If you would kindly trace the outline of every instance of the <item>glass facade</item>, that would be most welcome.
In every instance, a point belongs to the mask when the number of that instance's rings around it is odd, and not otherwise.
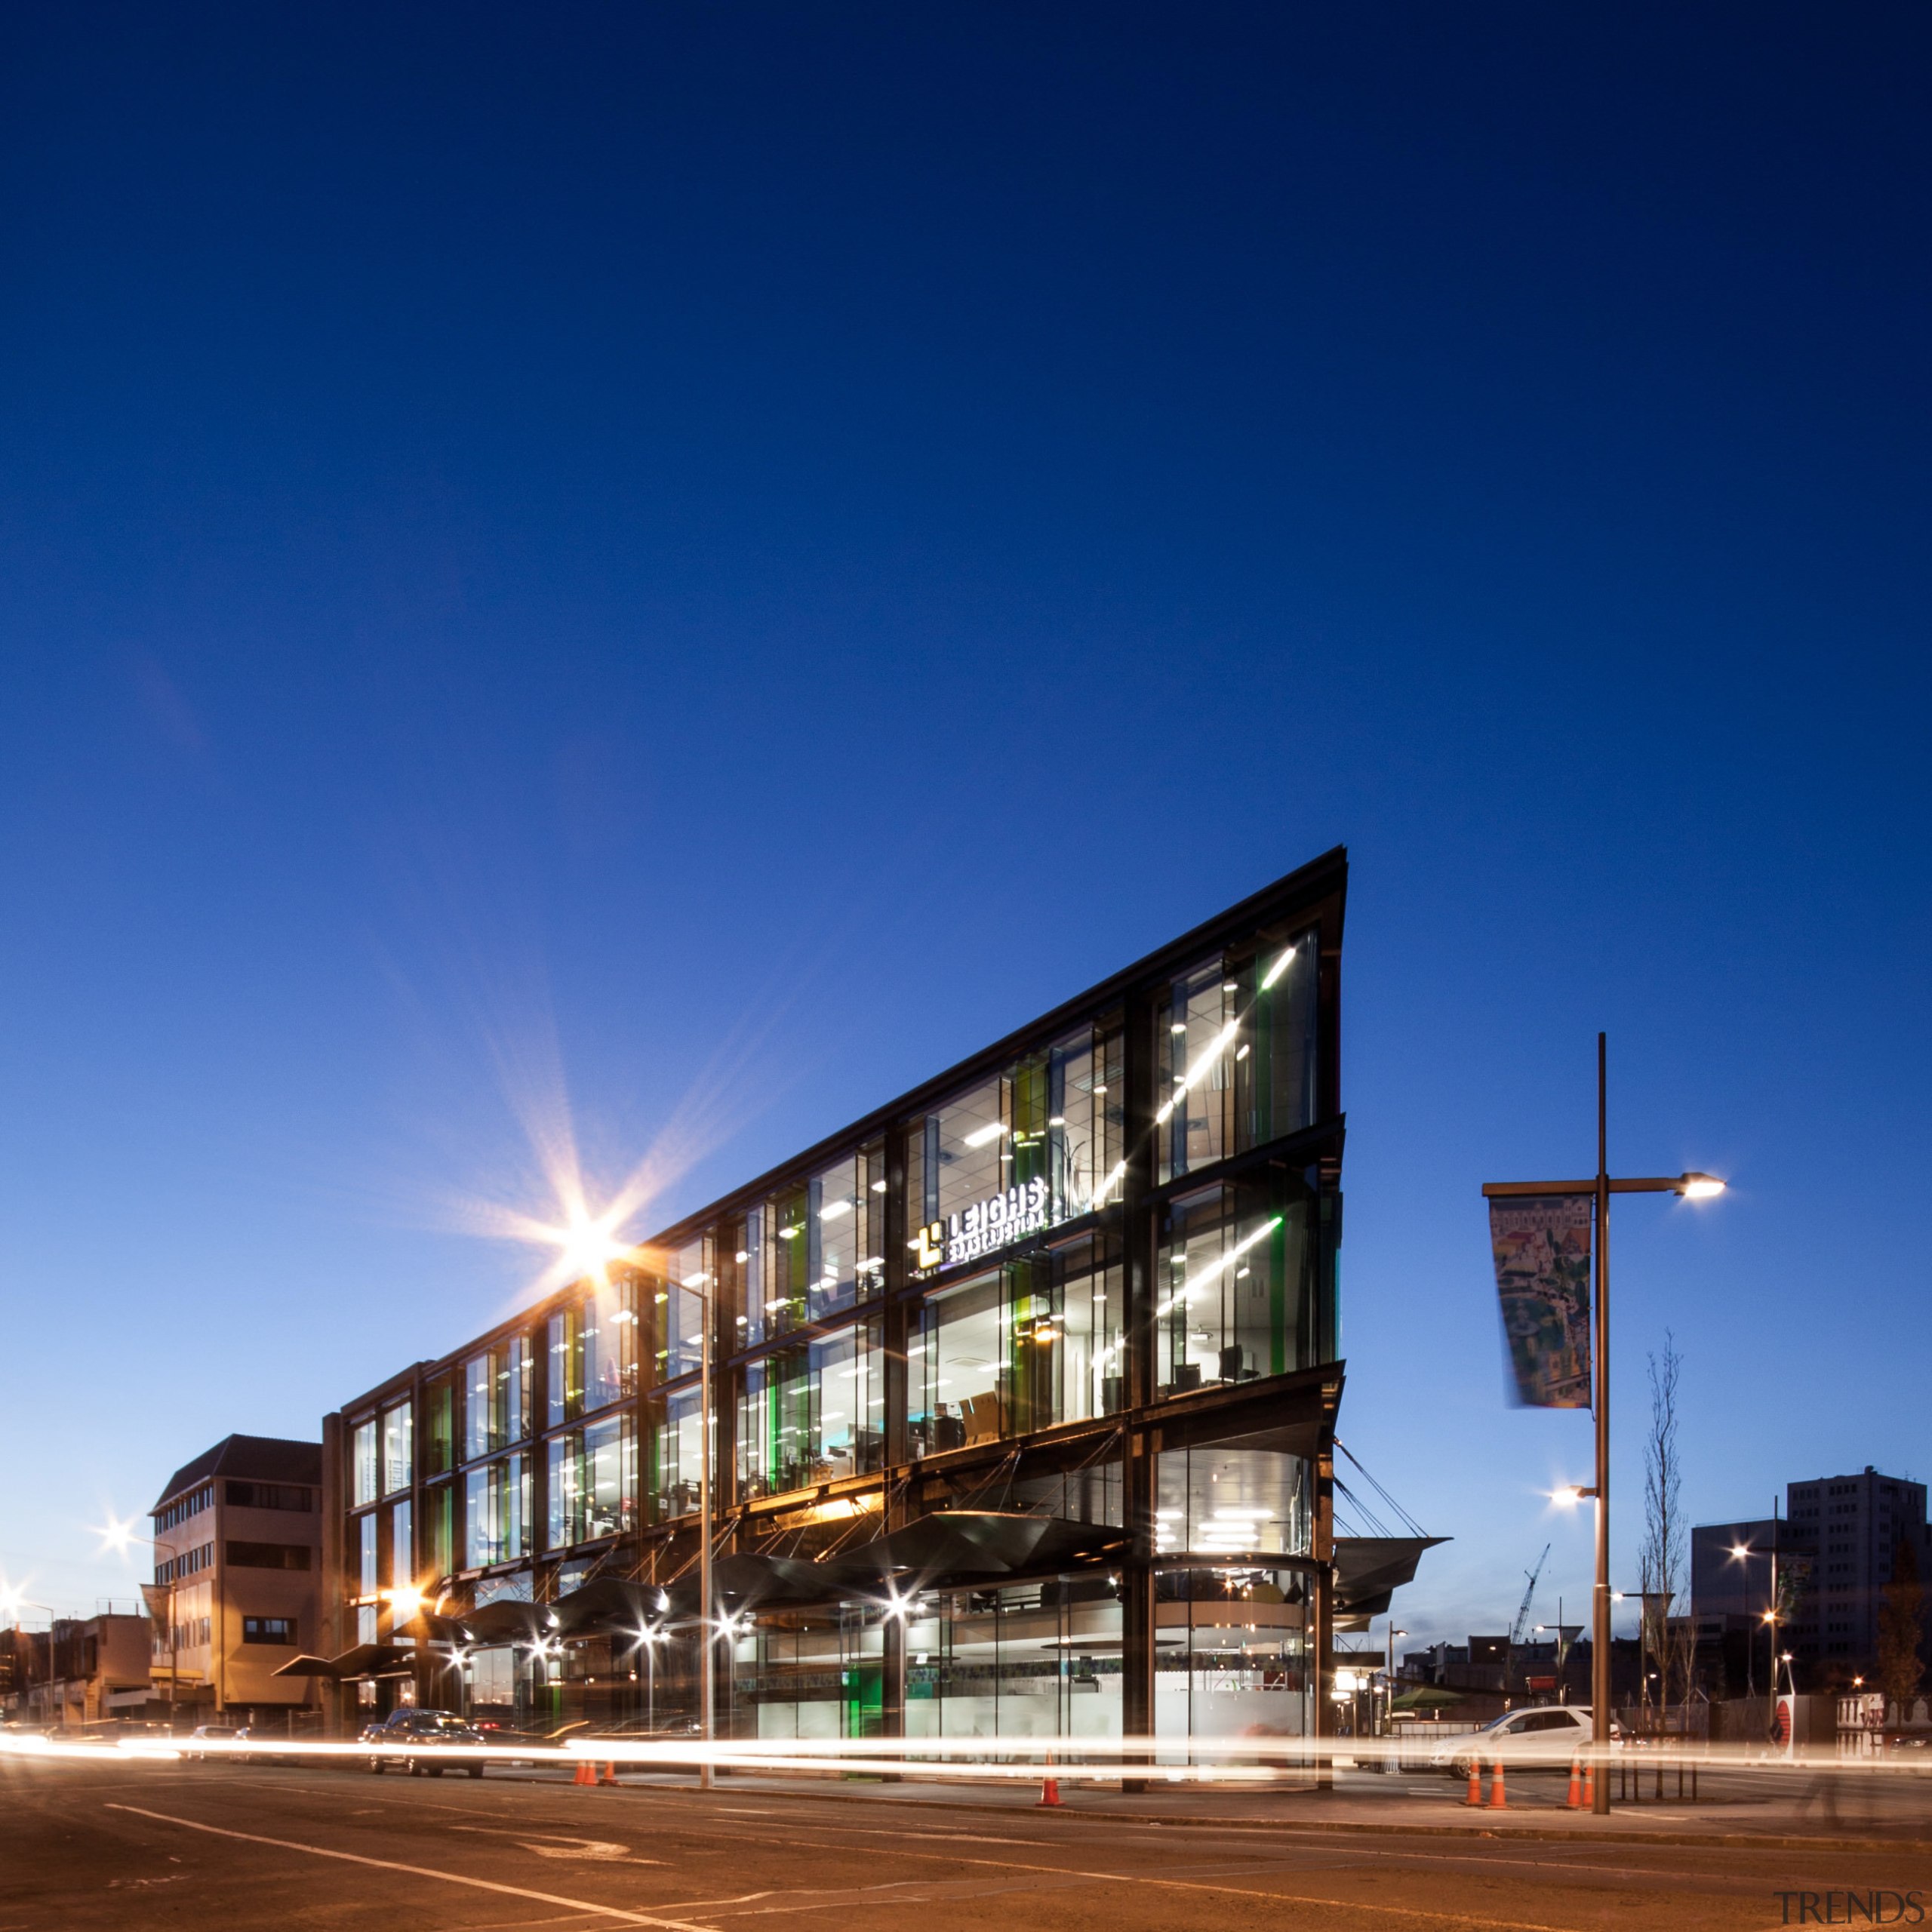
[[[495,1453],[528,1438],[531,1432],[535,1361],[528,1339],[518,1334],[470,1358],[463,1369],[463,1460],[466,1461]]]
[[[1317,939],[1312,931],[1261,935],[1174,977],[1156,1011],[1157,1178],[1162,1184],[1314,1124],[1317,1107]]]
[[[700,1478],[700,1395],[694,1385],[656,1398],[651,1405],[647,1491],[652,1521],[662,1523],[697,1512]]]
[[[464,1481],[465,1567],[476,1569],[526,1558],[531,1552],[530,1528],[532,1519],[532,1472],[530,1459],[522,1454],[515,1454],[467,1470]]]
[[[922,1275],[992,1254],[1020,1239],[1097,1211],[1116,1199],[1126,1171],[1121,1156],[1124,1109],[1120,1033],[1115,1029],[1087,1026],[1022,1058],[907,1124],[906,1146],[907,1204],[914,1227],[915,1272]]]
[[[878,1321],[850,1324],[829,1334],[777,1348],[746,1365],[737,1380],[737,1438],[738,1493],[749,1499],[801,1489],[881,1468],[884,1442],[884,1376]]]
[[[350,1580],[406,1574],[412,1524],[435,1600],[454,1614],[503,1597],[547,1604],[593,1576],[688,1589],[705,1454],[721,1556],[811,1562],[912,1528],[928,1511],[1046,1519],[1049,1556],[967,1583],[940,1574],[889,1631],[879,1603],[851,1597],[761,1610],[734,1631],[721,1714],[741,1736],[1048,1736],[1304,1734],[1315,1725],[1324,1444],[1334,1425],[1341,1134],[1332,959],[1339,960],[1340,870],[1266,896],[721,1201],[597,1280],[583,1282],[369,1403],[346,1431],[343,1490],[368,1535]],[[575,1639],[552,1666],[500,1645],[477,1649],[467,1678],[474,1706],[535,1722],[689,1723],[696,1709],[696,1651],[681,1608],[651,1638]],[[712,1376],[709,1441],[699,1376],[709,1321]]]
[[[636,1441],[631,1417],[619,1414],[552,1438],[546,1444],[547,1507],[546,1548],[553,1550],[620,1534],[636,1527]]]
[[[1155,1307],[1157,1386],[1162,1394],[1185,1393],[1211,1383],[1239,1382],[1281,1374],[1311,1364],[1317,1355],[1310,1230],[1313,1186],[1303,1179],[1279,1174],[1266,1180],[1211,1185],[1174,1200],[1164,1214]]]

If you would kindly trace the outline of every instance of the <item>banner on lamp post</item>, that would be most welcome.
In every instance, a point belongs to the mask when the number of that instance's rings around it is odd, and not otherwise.
[[[1500,1306],[1516,1399],[1525,1406],[1588,1409],[1591,1401],[1590,1340],[1592,1201],[1586,1195],[1493,1198],[1490,1204],[1492,1245]]]

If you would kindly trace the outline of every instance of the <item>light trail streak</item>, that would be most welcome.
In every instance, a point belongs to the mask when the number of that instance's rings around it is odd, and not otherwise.
[[[1429,1775],[1413,1763],[1419,1754],[1414,1740],[1270,1737],[1236,1739],[939,1738],[919,1740],[773,1740],[721,1743],[576,1736],[561,1745],[450,1744],[416,1752],[423,1761],[451,1766],[478,1761],[576,1770],[586,1761],[666,1770],[693,1770],[706,1762],[719,1769],[780,1772],[888,1771],[926,1780],[1035,1782],[1046,1772],[1074,1783],[1133,1777],[1170,1783],[1272,1783],[1328,1766],[1408,1762],[1415,1775]],[[170,1739],[152,1737],[88,1740],[26,1734],[0,1737],[0,1755],[22,1763],[176,1761],[183,1758],[367,1760],[372,1748],[357,1740]],[[1575,1754],[1579,1762],[1638,1773],[1682,1768],[1815,1777],[1825,1770],[1850,1777],[1918,1776],[1918,1766],[1885,1760],[1783,1754],[1747,1745],[1593,1750],[1586,1744]],[[1506,1761],[1507,1770],[1559,1770],[1554,1761]],[[1460,1753],[1477,1734],[1461,1734],[1434,1748]],[[385,1756],[409,1755],[392,1746]],[[1185,1755],[1194,1762],[1161,1761]]]

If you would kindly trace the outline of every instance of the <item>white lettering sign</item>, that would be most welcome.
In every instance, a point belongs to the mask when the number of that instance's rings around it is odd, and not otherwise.
[[[972,1261],[1002,1249],[1030,1235],[1043,1231],[1051,1224],[1048,1190],[1044,1179],[1036,1177],[922,1228],[914,1245],[920,1270]]]

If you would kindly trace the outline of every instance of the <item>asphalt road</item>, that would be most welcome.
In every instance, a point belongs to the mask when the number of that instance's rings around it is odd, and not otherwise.
[[[0,1932],[194,1925],[201,1932],[295,1927],[431,1932],[545,1927],[724,1928],[742,1920],[867,1932],[1037,1927],[1047,1932],[1256,1925],[1426,1932],[1432,1927],[1746,1928],[1801,1922],[1777,1893],[1918,1892],[1932,1911],[1932,1855],[1909,1848],[1781,1850],[1711,1846],[1438,1838],[1390,1826],[1373,1833],[1180,1826],[1049,1812],[985,1814],[848,1797],[649,1788],[587,1789],[500,1778],[423,1780],[294,1767],[23,1763],[0,1761]]]

